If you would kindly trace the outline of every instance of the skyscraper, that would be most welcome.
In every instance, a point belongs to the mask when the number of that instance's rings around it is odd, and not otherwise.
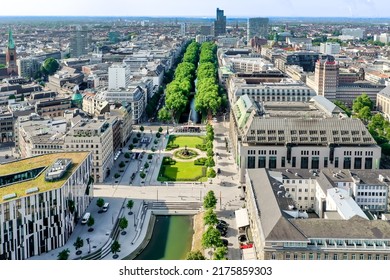
[[[219,10],[221,9],[217,8],[216,13],[216,19],[214,22],[214,36],[217,36],[226,34],[226,16],[224,16],[224,10]]]
[[[71,36],[70,43],[70,53],[71,57],[77,58],[88,53],[89,41],[89,35],[87,30],[82,28],[80,27],[82,26],[77,26],[76,30],[75,30]]]
[[[16,50],[15,43],[13,38],[11,28],[9,31],[8,45],[7,46],[6,59],[7,73],[10,75],[18,75],[18,68],[16,62]]]
[[[267,18],[262,18],[259,17],[255,18],[249,18],[247,22],[247,38],[248,44],[252,38],[256,36],[256,37],[263,38],[267,39],[268,35],[268,25],[269,19]]]
[[[329,55],[330,56],[324,56],[316,62],[315,71],[315,84],[317,95],[321,95],[331,100],[336,99],[337,90],[339,78],[339,64],[335,61],[334,57]]]

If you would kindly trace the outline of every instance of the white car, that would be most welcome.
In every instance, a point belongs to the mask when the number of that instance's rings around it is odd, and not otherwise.
[[[141,167],[140,170],[140,172],[143,172],[144,171],[144,167]]]

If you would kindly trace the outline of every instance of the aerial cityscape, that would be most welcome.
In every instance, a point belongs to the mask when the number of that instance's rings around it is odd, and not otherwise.
[[[344,0],[305,5],[300,1],[275,1],[281,8],[276,12],[272,5],[258,7],[249,0],[243,0],[239,6],[233,1],[199,1],[192,11],[185,2],[169,1],[161,8],[152,0],[124,3],[116,0],[104,10],[102,1],[71,1],[61,10],[52,3],[40,0],[30,2],[17,0],[5,3],[0,16],[0,260],[388,260],[390,253],[390,22],[385,11],[389,4],[380,0],[353,1]],[[340,7],[330,14],[329,7],[333,5]],[[80,2],[77,12],[70,8]]]

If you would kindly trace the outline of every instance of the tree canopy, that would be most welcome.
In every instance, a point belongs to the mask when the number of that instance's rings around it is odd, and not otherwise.
[[[217,202],[217,198],[215,196],[214,191],[210,190],[206,195],[204,198],[204,200],[203,205],[205,209],[212,209],[216,207]]]
[[[205,213],[203,218],[204,222],[205,225],[209,225],[213,226],[217,224],[218,223],[218,219],[216,214],[215,213],[212,208],[209,208]]]
[[[53,58],[47,58],[44,62],[41,67],[41,71],[45,74],[50,75],[52,75],[58,70],[60,66],[57,60]]]
[[[202,244],[203,248],[216,248],[222,246],[221,234],[220,234],[219,230],[211,226],[209,226],[207,230],[203,233],[202,238]]]
[[[196,251],[190,251],[187,256],[186,259],[189,260],[205,260],[205,258],[203,254],[198,250]]]
[[[214,253],[213,258],[215,260],[227,260],[226,255],[228,252],[228,251],[227,247],[223,246],[219,247],[217,247]]]

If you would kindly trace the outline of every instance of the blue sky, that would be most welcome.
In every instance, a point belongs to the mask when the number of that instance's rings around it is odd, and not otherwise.
[[[51,15],[55,16],[59,15],[76,16],[80,15],[95,16],[198,16],[214,17],[216,8],[224,9],[226,17],[281,16],[287,16],[294,17],[298,16],[315,17],[366,17],[370,18],[385,17],[390,17],[390,0],[384,0],[267,0],[197,0],[193,1],[185,0],[66,0],[62,1],[50,0],[2,0],[0,6],[0,15],[21,15],[19,16],[30,15],[34,16],[41,15]]]

